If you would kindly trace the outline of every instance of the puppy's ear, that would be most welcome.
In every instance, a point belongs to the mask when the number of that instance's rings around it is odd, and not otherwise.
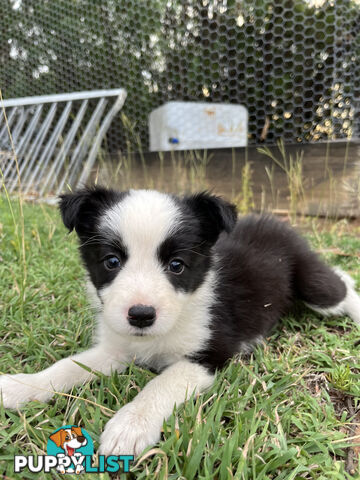
[[[70,194],[65,194],[60,196],[59,206],[64,224],[71,232],[74,228],[79,235],[89,233],[93,233],[95,229],[96,221],[103,211],[108,208],[121,199],[124,194],[108,189],[100,187],[93,187],[83,189]]]
[[[237,218],[237,213],[236,206],[228,202],[217,196],[204,192],[196,194],[184,198],[184,201],[193,212],[199,220],[203,231],[204,238],[211,243],[215,243],[219,235],[222,231],[229,232],[234,228]]]
[[[59,447],[60,446],[62,446],[63,442],[64,433],[62,429],[59,430],[51,435],[49,438]]]
[[[82,430],[81,427],[73,427],[71,428],[73,432],[76,432],[74,433],[78,436],[83,436]]]

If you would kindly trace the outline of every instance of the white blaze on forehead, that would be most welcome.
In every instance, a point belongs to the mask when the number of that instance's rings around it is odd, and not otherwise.
[[[179,224],[181,215],[180,209],[169,195],[150,190],[130,190],[129,194],[122,200],[107,211],[102,218],[100,224],[100,228],[109,231],[117,236],[120,236],[123,243],[128,248],[129,252],[137,252],[147,250],[149,253],[155,249],[163,242],[166,237],[174,231]]]

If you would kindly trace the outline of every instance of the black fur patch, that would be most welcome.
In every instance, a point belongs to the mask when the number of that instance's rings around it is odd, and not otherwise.
[[[191,228],[183,228],[165,240],[160,246],[158,250],[158,258],[166,271],[169,263],[172,259],[180,259],[184,262],[185,266],[184,272],[179,275],[174,274],[167,270],[168,279],[176,289],[186,292],[191,292],[196,290],[204,280],[207,272],[210,268],[212,256],[208,245],[200,235],[200,229],[198,225]]]
[[[88,187],[73,193],[61,195],[60,198],[59,206],[64,224],[70,231],[75,230],[81,238],[95,233],[95,228],[98,218],[101,216],[102,212],[121,200],[127,195],[127,192],[119,192],[101,187]]]
[[[200,224],[202,237],[211,244],[215,243],[220,233],[224,231],[228,233],[234,228],[237,220],[237,213],[235,205],[228,202],[219,197],[211,195],[206,192],[199,193],[189,196],[183,198],[182,202],[192,213],[198,220]]]
[[[158,257],[166,270],[170,260],[177,258],[183,260],[185,267],[184,272],[178,276],[168,271],[168,278],[175,288],[187,292],[193,292],[202,284],[212,263],[212,255],[211,248],[222,231],[230,232],[235,225],[237,216],[235,206],[213,195],[204,192],[194,195],[185,197],[181,199],[176,199],[182,211],[182,218],[178,230],[163,242],[158,251]]]
[[[205,365],[212,370],[223,366],[225,362],[238,352],[242,343],[250,344],[260,338],[266,336],[282,315],[289,310],[295,300],[300,299],[319,306],[328,307],[338,304],[345,297],[346,287],[339,277],[310,250],[305,240],[285,224],[270,216],[249,216],[240,220],[230,234],[221,236],[214,248],[218,258],[215,268],[217,272],[217,286],[215,292],[216,301],[211,310],[211,323],[212,337],[206,348],[194,355],[193,359]]]
[[[112,240],[105,236],[98,235],[92,240],[91,238],[80,245],[80,252],[84,263],[89,273],[92,282],[97,290],[111,283],[124,265],[128,257],[127,250],[121,245],[120,238],[118,241]],[[104,264],[104,259],[111,256],[115,256],[118,257],[121,263],[121,267],[119,269],[107,270]]]
[[[127,252],[125,248],[122,244],[120,238],[111,238],[98,230],[98,223],[101,216],[106,210],[123,199],[127,194],[127,192],[118,192],[100,187],[85,188],[85,189],[69,194],[61,195],[59,206],[65,226],[71,231],[75,228],[80,240],[80,253],[94,286],[98,289],[110,283],[116,276],[119,270],[107,270],[104,265],[103,261],[105,257],[112,255],[117,256],[121,261],[123,266],[127,258]]]

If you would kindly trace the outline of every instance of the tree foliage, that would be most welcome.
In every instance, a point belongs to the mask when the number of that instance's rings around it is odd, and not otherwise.
[[[249,109],[250,142],[272,142],[280,136],[289,141],[298,141],[349,136],[352,132],[356,101],[359,96],[360,6],[357,0],[254,0],[150,0],[146,2],[106,0],[99,2],[88,0],[1,0],[0,57],[0,87],[5,98],[92,89],[125,87],[128,92],[125,113],[146,142],[148,113],[154,108],[171,99],[241,103]]]

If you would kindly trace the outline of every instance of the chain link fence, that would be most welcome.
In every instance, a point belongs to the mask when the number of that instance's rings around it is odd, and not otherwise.
[[[106,0],[99,2],[88,0],[3,0],[0,21],[0,86],[4,98],[98,89],[125,88],[129,94],[123,111],[126,118],[119,116],[115,119],[107,136],[105,147],[111,153],[119,150],[148,151],[148,116],[153,109],[170,100],[222,102],[243,104],[249,111],[249,144],[273,143],[280,137],[286,142],[308,142],[329,139],[344,139],[359,136],[360,68],[360,0],[188,0],[149,0],[145,2],[134,0]]]

